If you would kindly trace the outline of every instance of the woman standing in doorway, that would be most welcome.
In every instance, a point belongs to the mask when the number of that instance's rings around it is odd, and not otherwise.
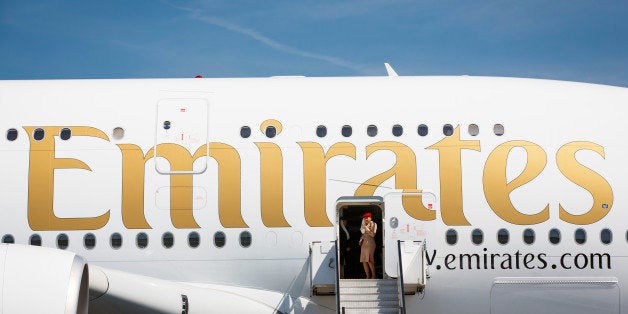
[[[367,212],[363,216],[361,231],[363,234],[360,240],[361,252],[360,258],[360,262],[362,262],[366,275],[366,279],[375,279],[375,275],[374,254],[376,246],[375,240],[374,238],[377,231],[377,224],[372,221],[371,213]]]

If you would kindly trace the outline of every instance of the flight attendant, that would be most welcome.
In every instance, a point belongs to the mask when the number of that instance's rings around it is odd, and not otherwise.
[[[375,240],[374,238],[377,231],[377,224],[372,221],[372,214],[368,212],[363,215],[362,227],[361,228],[362,236],[360,240],[361,252],[360,258],[360,262],[362,262],[366,275],[366,279],[375,279],[375,275],[374,254],[376,246]]]

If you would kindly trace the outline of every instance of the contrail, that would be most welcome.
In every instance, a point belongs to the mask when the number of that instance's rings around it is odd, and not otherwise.
[[[231,31],[247,36],[273,49],[290,54],[323,61],[359,72],[363,71],[364,67],[344,59],[331,56],[313,53],[295,48],[281,43],[268,37],[253,29],[246,28],[229,22],[217,17],[202,15],[201,11],[197,9],[193,9],[174,6],[178,9],[190,12],[192,18]]]

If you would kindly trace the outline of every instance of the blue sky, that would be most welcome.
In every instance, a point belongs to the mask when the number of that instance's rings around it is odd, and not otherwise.
[[[162,0],[60,1],[0,0],[0,79],[119,78],[190,77],[198,74],[208,77],[237,77],[282,75],[341,76],[385,75],[384,62],[389,62],[400,75],[463,75],[528,77],[588,82],[628,87],[628,1],[546,1],[400,1],[196,1]]]

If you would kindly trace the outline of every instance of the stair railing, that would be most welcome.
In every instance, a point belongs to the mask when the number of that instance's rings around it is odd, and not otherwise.
[[[402,260],[401,247],[401,243],[404,241],[398,240],[397,239],[398,259],[398,281],[397,279],[398,287],[398,293],[400,312],[401,314],[405,314],[406,312],[405,296],[404,289],[403,267]]]
[[[334,241],[335,245],[335,269],[336,267],[335,275],[335,299],[336,303],[337,313],[341,313],[340,304],[340,286],[339,288],[340,280],[339,268],[341,267],[339,260],[339,242],[340,241],[336,240]],[[344,307],[341,312],[344,313]]]

